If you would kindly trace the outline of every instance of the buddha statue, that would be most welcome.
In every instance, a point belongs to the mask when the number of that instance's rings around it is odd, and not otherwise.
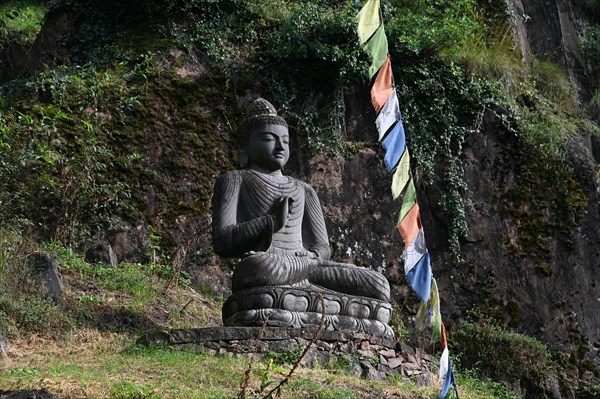
[[[226,172],[216,180],[213,199],[213,248],[221,257],[240,258],[234,270],[232,280],[232,294],[223,305],[223,321],[226,326],[262,326],[266,319],[267,325],[300,328],[318,327],[321,320],[321,305],[325,305],[325,328],[331,330],[343,330],[393,338],[393,333],[388,325],[391,315],[389,283],[382,274],[366,268],[330,261],[331,254],[325,222],[317,194],[307,183],[281,173],[290,156],[288,125],[269,102],[259,98],[250,105],[249,111],[237,132],[244,146],[240,150],[244,170]],[[317,293],[321,293],[323,300],[319,299]]]

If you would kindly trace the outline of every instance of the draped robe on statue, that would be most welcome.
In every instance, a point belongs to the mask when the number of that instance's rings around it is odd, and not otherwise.
[[[225,257],[242,257],[233,274],[233,295],[224,303],[223,316],[225,325],[260,325],[269,317],[268,324],[293,327],[307,327],[319,324],[321,305],[316,293],[322,293],[327,317],[326,327],[335,330],[351,330],[389,337],[394,337],[388,325],[391,313],[389,302],[389,284],[383,275],[371,270],[328,260],[331,254],[321,207],[315,191],[306,183],[288,176],[263,173],[253,170],[241,170],[227,173],[217,178],[213,200],[213,245],[216,253]],[[275,232],[275,220],[271,211],[274,203],[281,197],[292,197],[289,219],[283,228]]]

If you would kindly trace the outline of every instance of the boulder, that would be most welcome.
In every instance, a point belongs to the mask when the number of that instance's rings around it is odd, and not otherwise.
[[[108,267],[116,267],[118,263],[117,261],[117,257],[108,241],[99,241],[88,248],[85,252],[85,258],[86,262],[91,263],[98,264],[102,264]]]
[[[39,283],[43,290],[45,297],[56,297],[62,295],[64,289],[64,285],[59,265],[55,257],[46,253],[38,252],[30,255],[29,258],[29,266],[30,274],[33,280]]]
[[[105,238],[109,243],[116,256],[118,263],[124,262],[143,263],[148,261],[150,250],[150,239],[148,233],[144,227],[138,226],[137,228],[127,229],[110,230],[105,234]]]

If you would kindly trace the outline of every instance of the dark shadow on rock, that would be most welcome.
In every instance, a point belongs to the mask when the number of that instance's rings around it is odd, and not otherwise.
[[[39,390],[24,390],[4,391],[0,391],[0,399],[59,399],[59,397],[53,394],[45,389]]]
[[[136,332],[153,331],[161,328],[158,324],[143,313],[131,310],[123,307],[115,308],[100,304],[101,305],[94,305],[94,309],[87,308],[74,310],[80,315],[80,319],[82,323],[90,327],[96,328],[100,331],[105,332]]]
[[[112,309],[114,308],[108,308],[99,313],[96,319],[98,329],[102,331],[121,332],[145,331],[158,329],[159,327],[156,323],[143,314],[128,309],[122,308]]]

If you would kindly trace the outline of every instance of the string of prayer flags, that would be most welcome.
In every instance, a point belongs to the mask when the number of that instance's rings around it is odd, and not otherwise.
[[[440,361],[440,379],[444,379],[440,399],[444,399],[451,386],[456,387],[449,356],[445,331],[440,312],[440,300],[437,284],[432,274],[431,259],[426,247],[423,227],[421,223],[420,208],[417,201],[416,188],[410,168],[410,157],[406,142],[405,133],[392,71],[391,62],[379,0],[367,0],[357,15],[357,31],[360,44],[370,58],[369,77],[373,83],[371,89],[371,100],[377,116],[375,123],[379,135],[378,139],[385,151],[384,162],[389,173],[393,173],[391,190],[393,199],[398,200],[403,194],[397,225],[397,229],[402,237],[404,244],[403,256],[406,281],[421,301],[417,316],[417,326],[431,325],[433,330],[432,339],[440,339],[443,351]]]

